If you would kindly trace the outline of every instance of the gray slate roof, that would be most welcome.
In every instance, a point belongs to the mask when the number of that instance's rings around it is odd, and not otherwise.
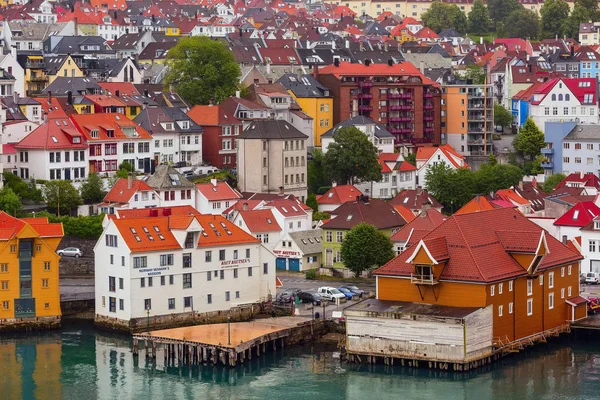
[[[600,140],[600,125],[585,125],[577,125],[564,137],[563,141],[571,141],[578,140],[576,141],[599,142]]]
[[[295,74],[285,74],[277,81],[284,86],[286,90],[291,90],[297,98],[306,98],[310,97],[315,98],[325,97],[325,91],[329,91],[329,89],[316,80],[312,75],[303,75],[299,77]],[[330,95],[326,97],[330,97]]]
[[[294,232],[290,233],[289,235],[292,239],[298,246],[304,255],[311,254],[322,253],[322,244],[321,240],[322,236],[322,229],[313,229],[315,230],[310,230]]]
[[[158,190],[163,189],[172,189],[195,188],[195,185],[187,179],[185,177],[172,167],[167,165],[160,165],[155,168],[155,173],[146,180],[146,183],[153,188]]]
[[[283,120],[265,120],[263,121],[253,121],[239,136],[240,139],[272,139],[276,140],[295,139],[307,139],[308,137],[288,122]]]
[[[51,84],[42,91],[42,95],[46,95],[50,90],[53,96],[66,96],[69,90],[74,96],[78,94],[90,94],[102,91],[102,89],[93,78],[79,77],[57,77]]]
[[[383,125],[378,124],[373,120],[363,116],[357,116],[352,118],[345,120],[341,122],[328,131],[324,133],[321,137],[333,137],[336,132],[340,129],[344,127],[353,127],[357,125],[375,125],[374,131],[374,135],[379,138],[393,138],[393,135],[387,131]]]

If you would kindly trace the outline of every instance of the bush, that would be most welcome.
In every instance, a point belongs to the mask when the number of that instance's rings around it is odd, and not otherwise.
[[[68,236],[74,236],[89,239],[99,239],[103,231],[102,222],[104,218],[104,214],[89,216],[81,216],[77,217],[65,216],[57,217],[52,214],[49,218],[49,222],[55,223],[62,222],[63,226],[64,234]]]
[[[305,272],[305,278],[308,280],[313,280],[317,279],[317,270],[315,269],[310,269]]]
[[[331,186],[323,186],[318,188],[317,193],[318,195],[322,195],[326,193],[330,188],[331,190]]]

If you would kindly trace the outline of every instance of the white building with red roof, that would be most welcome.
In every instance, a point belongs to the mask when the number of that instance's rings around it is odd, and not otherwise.
[[[212,178],[210,183],[196,184],[197,191],[196,200],[196,209],[203,214],[221,215],[232,206],[235,205],[242,196],[238,191],[234,189],[226,182],[220,182]]]
[[[378,182],[373,181],[356,184],[356,187],[361,190],[364,194],[374,198],[387,199],[392,198],[401,191],[407,189],[416,189],[417,169],[415,166],[405,161],[403,156],[399,153],[380,153],[378,161],[382,168],[382,180]]]
[[[281,238],[283,230],[271,209],[267,209],[247,210],[243,209],[238,211],[233,218],[232,223],[255,237],[263,243],[268,248],[272,250]]]
[[[116,211],[122,209],[132,209],[157,207],[161,205],[161,199],[159,193],[145,182],[134,178],[133,176],[129,176],[127,179],[123,178],[118,179],[112,188],[106,195],[102,204],[98,205],[98,210],[103,213],[108,214],[115,214]]]
[[[33,131],[15,145],[16,152],[16,167],[18,175],[23,179],[66,180],[78,181],[86,179],[89,173],[88,158],[88,146],[83,136],[68,119],[57,118],[48,120]]]
[[[176,314],[183,318],[191,318],[206,312],[227,311],[238,306],[264,301],[275,292],[275,257],[259,240],[220,216],[208,215],[158,215],[138,218],[110,218],[95,248],[95,263],[96,323],[100,325],[109,321],[130,330],[150,316],[152,323],[164,323],[160,318]]]
[[[458,153],[449,145],[443,145],[438,147],[419,147],[417,151],[416,158],[417,178],[416,185],[420,187],[426,187],[426,174],[430,167],[442,162],[449,166],[451,169],[470,168],[464,157]]]
[[[577,204],[560,217],[554,221],[555,232],[556,238],[564,243],[568,240],[571,240],[580,235],[580,229],[587,225],[600,215],[600,207],[599,207],[591,201],[584,201]]]
[[[319,212],[329,212],[334,210],[344,203],[352,201],[356,201],[357,197],[362,196],[363,193],[353,185],[337,185],[334,183],[332,187],[322,195],[317,197],[318,209]]]
[[[599,120],[598,115],[598,91],[596,78],[555,78],[549,80],[542,85],[534,92],[530,107],[529,114],[539,128],[544,131],[546,122],[576,121],[583,124],[598,124]]]

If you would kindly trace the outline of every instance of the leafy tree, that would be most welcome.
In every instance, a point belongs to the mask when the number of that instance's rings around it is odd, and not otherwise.
[[[511,125],[513,121],[513,116],[511,112],[500,104],[496,103],[494,105],[494,124],[498,126],[506,127]]]
[[[316,195],[315,193],[310,193],[312,194],[309,194],[306,201],[306,205],[312,208],[313,210],[313,212],[318,212],[318,205]]]
[[[504,22],[509,16],[513,11],[524,8],[517,0],[490,0],[486,1],[488,13],[493,23],[493,26],[497,29],[499,24],[504,24]]]
[[[48,208],[58,213],[58,215],[63,214],[70,214],[71,210],[82,204],[82,200],[80,194],[70,181],[62,180],[56,180],[46,183],[44,190],[44,195]]]
[[[103,189],[103,183],[101,178],[95,173],[93,172],[89,174],[88,179],[82,183],[80,190],[82,199],[85,204],[94,204],[102,201],[104,197],[105,193]]]
[[[17,216],[17,213],[21,210],[22,206],[20,199],[10,187],[6,186],[0,191],[0,210],[4,211],[9,214],[13,216]]]
[[[466,204],[473,196],[475,192],[475,181],[473,173],[467,169],[460,169],[456,170],[445,163],[440,163],[429,168],[426,174],[426,187],[430,193],[448,209],[452,212]]]
[[[514,38],[535,39],[539,36],[540,24],[538,15],[535,11],[521,8],[512,12],[508,17],[503,26],[504,36]]]
[[[362,272],[369,269],[374,266],[381,266],[391,260],[394,256],[393,246],[390,238],[383,233],[377,230],[375,226],[364,223],[361,223],[352,228],[345,236],[341,249],[341,254],[344,261],[344,265],[354,273],[357,278]]]
[[[484,84],[486,76],[486,72],[482,67],[475,64],[469,64],[466,68],[461,74],[461,79],[467,79],[472,80],[474,84]]]
[[[566,175],[562,174],[563,173],[559,173],[557,174],[553,174],[547,177],[546,178],[543,187],[544,192],[549,193],[561,182],[566,178]]]
[[[125,169],[120,169],[116,171],[115,176],[118,178],[128,178],[128,177],[131,172]]]
[[[531,118],[528,118],[516,137],[513,142],[513,148],[531,160],[536,158],[540,154],[541,148],[545,147],[545,140],[543,132],[539,129]]]
[[[20,177],[10,172],[6,171],[3,176],[5,180],[5,186],[11,188],[16,195],[21,199],[30,200],[36,203],[43,201],[42,195],[42,191],[37,188],[35,179],[31,179],[29,183],[24,182]]]
[[[412,152],[414,153],[410,153],[405,157],[404,158],[405,161],[415,166],[416,166],[416,152]]]
[[[495,158],[494,154],[490,154],[488,158],[488,163],[490,166],[494,166],[498,164],[496,157]]]
[[[370,141],[368,137],[358,129],[354,127],[345,127],[338,130],[334,136],[334,142],[329,145],[328,150],[323,159],[323,165],[331,178],[336,181],[343,184],[352,184],[357,181],[382,181],[381,166],[378,162],[378,150]]]
[[[541,21],[541,38],[553,38],[558,35],[562,35],[564,29],[563,26],[568,17],[570,12],[570,8],[567,2],[563,0],[546,0],[540,9]]]
[[[465,15],[456,4],[451,4],[443,3],[439,1],[434,1],[429,8],[422,16],[422,20],[424,25],[437,32],[440,32],[441,30],[450,28],[455,30],[460,33],[465,33],[467,29],[467,20]]]
[[[468,32],[478,35],[482,35],[488,32],[491,26],[491,21],[489,16],[487,7],[485,5],[482,0],[475,0],[473,4],[472,8],[468,15]]]
[[[203,36],[194,36],[181,39],[176,46],[171,49],[166,57],[170,69],[165,78],[166,85],[173,85],[180,96],[192,105],[207,104],[212,100],[219,103],[228,97],[234,95],[236,90],[239,86],[240,68],[231,51],[222,43]]]
[[[474,191],[471,195],[480,194],[487,194],[501,189],[505,189],[518,184],[524,175],[522,170],[518,167],[510,164],[485,164],[478,170],[474,172]]]
[[[331,215],[328,213],[324,212],[320,212],[316,211],[317,212],[314,212],[312,217],[313,221],[318,221],[327,220],[331,218]]]
[[[309,193],[317,193],[319,188],[325,186],[329,186],[330,182],[325,171],[323,163],[324,156],[321,149],[315,148],[312,154],[312,159],[308,162],[307,169],[307,179],[308,189]]]
[[[119,170],[124,170],[130,173],[136,172],[134,167],[131,163],[127,161],[124,161],[120,163],[118,167]]]
[[[578,2],[576,2],[573,9],[570,14],[568,18],[563,22],[562,29],[563,35],[570,37],[577,38],[578,36],[580,23],[589,21],[594,20],[593,15],[598,11],[594,12],[593,10],[582,5]]]

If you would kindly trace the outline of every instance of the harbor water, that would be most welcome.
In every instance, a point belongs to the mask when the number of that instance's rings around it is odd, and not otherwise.
[[[63,399],[76,400],[99,399],[294,399],[326,400],[357,399],[365,400],[388,399],[520,399],[600,399],[600,348],[595,337],[563,337],[510,356],[486,368],[465,373],[380,365],[349,365],[341,363],[335,344],[316,344],[290,347],[263,355],[235,368],[204,366],[190,369],[163,365],[163,360],[147,360],[142,353],[138,360],[132,356],[130,338],[96,331],[88,325],[68,325],[58,332],[0,336],[0,399]]]

